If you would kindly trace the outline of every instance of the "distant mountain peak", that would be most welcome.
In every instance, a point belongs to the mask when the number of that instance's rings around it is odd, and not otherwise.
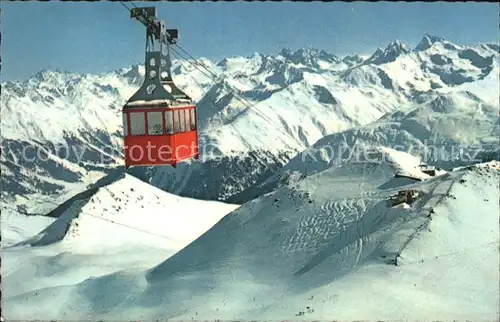
[[[383,50],[379,48],[364,62],[367,64],[373,64],[378,65],[395,61],[399,56],[409,53],[410,51],[407,46],[407,45],[398,40],[389,43],[387,47]]]
[[[319,59],[330,62],[339,62],[342,60],[335,55],[324,50],[315,48],[301,48],[295,51],[294,51],[289,48],[283,48],[279,55],[292,62],[298,64],[303,64],[309,66],[316,66],[315,61]]]
[[[279,54],[280,55],[284,57],[288,57],[292,55],[293,53],[293,51],[289,48],[282,48]]]
[[[364,60],[360,55],[354,54],[356,55],[347,55],[341,60],[345,63],[350,64],[361,64]]]
[[[403,43],[399,40],[396,40],[389,43],[385,50],[386,52],[391,51],[393,51],[401,53],[407,53],[410,51],[407,45]]]
[[[221,67],[227,66],[228,62],[229,64],[229,60],[226,56],[226,58],[224,58],[220,60],[216,63],[216,66]]]
[[[415,48],[414,51],[421,51],[425,50],[429,48],[435,43],[440,42],[444,42],[445,40],[444,38],[436,36],[431,35],[427,33],[425,33],[423,37],[419,43]]]
[[[57,73],[58,75],[60,72],[56,70],[49,70],[46,68],[44,68],[37,73],[31,78],[43,81],[50,81],[52,77],[55,77]]]

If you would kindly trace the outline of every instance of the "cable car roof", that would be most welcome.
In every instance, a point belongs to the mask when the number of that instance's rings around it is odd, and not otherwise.
[[[137,108],[144,107],[161,106],[171,108],[177,108],[184,107],[192,105],[194,105],[193,101],[189,99],[178,99],[174,100],[164,99],[158,99],[154,100],[138,100],[130,102],[129,102],[124,106],[127,107],[132,107]]]

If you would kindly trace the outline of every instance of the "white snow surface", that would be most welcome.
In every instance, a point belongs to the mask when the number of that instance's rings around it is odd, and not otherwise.
[[[324,169],[241,206],[227,215],[205,233],[171,257],[171,243],[154,236],[139,233],[82,215],[73,215],[72,228],[79,222],[77,234],[68,232],[60,242],[43,246],[39,243],[55,230],[51,226],[26,243],[38,242],[39,247],[28,247],[25,243],[4,250],[2,263],[3,289],[3,317],[9,319],[121,320],[125,319],[224,320],[381,320],[450,320],[454,319],[497,320],[499,304],[498,237],[500,163],[494,162],[459,169],[420,181],[388,185],[400,171],[416,173],[417,159],[404,153],[385,149],[390,161],[376,162],[367,159]],[[160,223],[152,197],[143,211],[136,196],[130,195],[125,199],[138,204],[129,210],[134,216],[112,210],[120,194],[130,189],[130,177],[102,189],[84,206],[85,210],[103,218],[131,223],[156,233],[175,232],[176,228]],[[388,199],[405,189],[417,190],[421,193],[413,204],[393,206]],[[188,200],[175,210],[178,217],[189,216]],[[98,212],[91,208],[109,198],[116,199]],[[176,198],[168,196],[162,216],[169,216],[168,207]],[[205,212],[196,216],[197,220],[210,211],[206,202]],[[132,186],[142,189],[137,181]]]
[[[171,247],[175,251],[183,247],[203,233],[223,216],[239,206],[222,203],[185,198],[167,193],[144,182],[130,175],[125,175],[125,177],[107,186],[102,187],[90,199],[75,201],[69,210],[62,213],[57,220],[35,236],[21,243],[35,246],[55,243],[62,239],[64,247],[68,247],[73,252],[91,252],[96,247],[103,248],[107,247],[116,248],[123,244],[136,244],[153,247]],[[152,235],[164,240],[150,239]]]
[[[17,212],[7,208],[3,208],[1,218],[1,242],[2,246],[10,246],[31,237],[39,232],[55,221],[54,218],[43,216],[28,216],[20,214]]]
[[[99,189],[89,198],[75,201],[56,219],[41,216],[23,217],[6,219],[7,226],[2,221],[2,237],[7,236],[2,253],[4,261],[2,267],[3,286],[8,289],[12,285],[17,293],[36,289],[38,284],[48,286],[61,286],[76,279],[84,280],[91,275],[98,276],[141,265],[150,266],[168,257],[183,248],[238,206],[216,202],[196,200],[174,196],[128,175]],[[38,269],[42,269],[45,264],[51,265],[62,259],[61,265],[57,264],[52,273],[39,275]],[[18,285],[24,274],[35,274],[32,278],[33,284]],[[32,265],[23,263],[23,259],[32,261]],[[24,250],[18,251],[19,246]]]

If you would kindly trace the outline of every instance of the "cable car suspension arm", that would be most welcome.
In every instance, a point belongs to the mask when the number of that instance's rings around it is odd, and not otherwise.
[[[135,19],[142,23],[147,29],[152,42],[152,37],[157,40],[167,45],[171,45],[176,44],[178,37],[178,29],[170,29],[164,30],[163,26],[161,21],[154,19],[156,16],[156,7],[149,7],[139,8],[137,7],[130,10],[130,16]]]

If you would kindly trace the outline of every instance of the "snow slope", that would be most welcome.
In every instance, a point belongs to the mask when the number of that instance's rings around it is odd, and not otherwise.
[[[453,93],[431,93],[421,94],[417,99],[419,103],[403,106],[399,110],[387,114],[374,122],[323,137],[310,147],[299,153],[271,176],[261,177],[250,187],[228,198],[227,202],[242,203],[274,190],[281,184],[303,174],[310,175],[329,167],[342,165],[346,162],[358,161],[365,151],[391,149],[406,152],[419,158],[422,162],[439,167],[450,168],[455,166],[478,163],[498,159],[500,152],[498,105],[489,105],[467,90]]]
[[[42,246],[63,240],[65,246],[76,252],[75,247],[83,247],[89,251],[98,246],[115,248],[123,244],[138,244],[153,247],[163,246],[156,240],[152,240],[151,235],[157,235],[160,239],[162,234],[170,237],[164,242],[176,249],[182,248],[186,242],[195,239],[224,215],[238,207],[234,205],[183,198],[165,192],[147,184],[129,175],[97,190],[94,195],[86,199],[75,201],[69,208],[59,215],[57,220],[31,239],[24,241],[18,245]],[[117,227],[117,222],[122,227]]]
[[[31,237],[51,224],[56,220],[53,218],[42,216],[29,216],[21,214],[16,211],[9,211],[10,209],[6,208],[2,209],[1,222],[1,246],[9,246],[27,239]]]
[[[23,222],[29,224],[32,232],[35,224],[43,218],[53,221],[30,236],[2,248],[2,271],[4,298],[37,289],[41,284],[45,287],[62,287],[77,280],[83,281],[90,276],[99,276],[130,268],[149,267],[170,256],[184,247],[203,233],[223,217],[239,206],[207,201],[193,200],[172,195],[151,186],[128,174],[117,180],[100,188],[86,198],[72,201],[69,207],[62,209],[57,219],[36,216]],[[2,236],[6,232],[9,237],[11,227],[2,227]]]
[[[499,83],[499,54],[497,45],[481,44],[470,46],[457,45],[438,37],[426,35],[413,51],[400,41],[394,41],[364,60],[357,56],[341,57],[316,49],[284,50],[274,55],[255,54],[248,57],[228,57],[216,63],[202,58],[194,64],[176,61],[173,70],[174,78],[181,88],[198,101],[202,162],[188,163],[190,178],[180,178],[168,168],[161,168],[137,170],[134,175],[163,189],[196,198],[225,199],[244,190],[285,164],[293,154],[306,149],[325,136],[368,124],[405,106],[418,106],[426,96],[444,95],[453,109],[459,110],[464,101],[498,109]],[[1,102],[2,106],[2,197],[15,205],[25,204],[29,212],[37,213],[52,210],[42,202],[56,198],[62,201],[86,189],[86,185],[110,173],[122,162],[120,107],[142,82],[144,71],[141,64],[98,75],[83,75],[67,72],[43,70],[24,82],[9,82],[2,84]],[[222,179],[216,184],[207,184],[206,189],[199,188],[196,183],[199,177],[205,182],[213,181],[213,166],[221,157],[224,165],[215,171]],[[473,136],[455,130],[453,123],[439,122],[442,130],[464,136],[467,145]],[[206,66],[217,78],[212,80],[195,68],[195,64]],[[227,83],[239,90],[244,101],[227,88]],[[232,182],[236,168],[244,184]],[[488,112],[489,121],[497,122],[497,116]],[[465,123],[470,119],[468,114],[456,122]]]
[[[360,162],[350,162],[338,167],[327,167],[247,203],[226,216],[199,238],[165,261],[149,265],[126,266],[129,256],[107,254],[105,260],[122,264],[113,273],[109,265],[105,273],[100,273],[100,268],[85,266],[75,254],[46,255],[48,246],[11,249],[4,254],[4,317],[20,319],[91,319],[116,320],[120,319],[233,320],[264,319],[269,320],[382,319],[386,320],[407,319],[417,320],[446,319],[494,320],[498,317],[499,297],[498,248],[499,192],[500,166],[498,162],[467,167],[430,178],[416,171],[419,159],[386,148],[377,160],[365,158]],[[413,204],[392,206],[390,198],[405,189],[413,189],[422,193]],[[394,175],[402,171],[419,175],[426,180],[394,184]],[[157,260],[165,250],[151,248],[147,254]],[[49,283],[50,279],[61,279],[59,269],[65,272],[64,283]]]

